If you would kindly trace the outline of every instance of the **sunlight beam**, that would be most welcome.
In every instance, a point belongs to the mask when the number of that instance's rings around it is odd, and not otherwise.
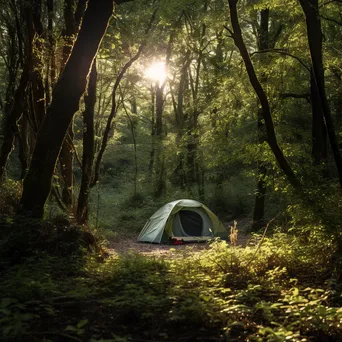
[[[166,80],[167,77],[166,72],[166,67],[164,62],[155,62],[146,70],[145,75],[148,78],[156,82],[158,86],[159,86],[163,85]]]

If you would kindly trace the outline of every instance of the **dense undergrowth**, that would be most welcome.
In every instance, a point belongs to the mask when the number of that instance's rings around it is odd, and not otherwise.
[[[32,220],[13,216],[20,189],[9,184],[10,191],[0,193],[0,205],[2,216],[0,223],[0,341],[121,341],[342,341],[342,308],[339,249],[334,241],[338,241],[340,229],[340,202],[331,197],[322,198],[322,211],[330,221],[324,221],[303,206],[292,206],[275,224],[283,228],[268,237],[254,236],[253,241],[245,248],[232,246],[223,241],[213,241],[206,250],[198,251],[190,245],[184,250],[174,248],[164,257],[144,256],[137,253],[109,254],[99,244],[89,229],[72,224],[65,215],[46,220]],[[99,216],[114,219],[112,235],[117,231],[135,234],[158,204],[146,197],[136,196],[114,204],[120,215],[107,214],[102,207]],[[286,226],[286,217],[291,217],[291,223]]]
[[[49,251],[41,252],[9,265],[1,260],[1,286],[0,321],[2,341],[127,341],[131,340],[146,341],[195,341],[199,340],[238,341],[340,341],[342,334],[342,311],[338,270],[334,270],[333,256],[334,250],[333,245],[321,244],[317,241],[304,241],[300,238],[277,233],[273,238],[266,238],[247,248],[231,247],[225,242],[215,241],[205,251],[197,252],[190,246],[184,251],[174,249],[166,258],[147,257],[137,254],[112,255],[104,260],[96,254],[69,253],[64,256],[57,256]]]

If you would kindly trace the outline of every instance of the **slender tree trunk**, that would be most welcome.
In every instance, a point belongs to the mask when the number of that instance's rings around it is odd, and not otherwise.
[[[237,7],[238,0],[229,0],[229,6],[233,31],[229,30],[231,34],[235,44],[239,50],[242,57],[251,83],[259,99],[262,108],[263,118],[265,122],[265,126],[267,135],[267,141],[277,161],[279,166],[286,176],[291,185],[300,192],[302,192],[302,187],[285,157],[281,149],[278,144],[274,129],[273,121],[267,96],[257,77],[247,49],[242,36],[240,25],[238,20]]]
[[[155,159],[154,163],[155,173],[155,195],[157,198],[165,195],[166,185],[165,172],[166,174],[165,165],[165,156],[163,143],[164,139],[163,134],[163,124],[162,120],[164,101],[164,92],[163,94],[165,84],[157,84],[156,89],[156,112],[155,135],[155,139],[156,145],[154,155]]]
[[[155,132],[156,136],[161,136],[163,132],[162,116],[163,112],[163,107],[164,103],[163,94],[164,86],[162,85],[157,84],[156,89],[156,119]]]
[[[137,194],[138,171],[137,147],[136,136],[135,132],[134,123],[123,101],[122,103],[127,119],[128,119],[132,137],[133,142],[134,156],[134,196],[138,195]],[[133,99],[133,101],[131,105],[131,112],[136,115],[137,113],[137,108],[135,99]]]
[[[204,193],[204,188],[202,187],[204,179],[202,176],[203,172],[201,171],[200,160],[198,152],[199,136],[197,132],[198,118],[201,112],[198,101],[200,81],[200,73],[202,64],[204,47],[204,39],[207,31],[206,24],[202,23],[198,33],[199,37],[198,55],[196,61],[195,76],[194,80],[190,69],[189,72],[189,78],[192,95],[193,109],[192,114],[188,121],[188,132],[187,155],[187,179],[189,184],[194,183],[197,185],[199,197],[203,199]],[[203,11],[206,12],[208,8],[208,2],[204,2]]]
[[[151,145],[150,158],[149,167],[150,181],[152,181],[152,177],[154,165],[155,145],[155,93],[154,88],[155,87],[151,86]]]
[[[15,135],[18,131],[17,122],[20,118],[22,114],[23,110],[24,101],[26,94],[26,89],[28,84],[29,78],[30,62],[30,58],[28,58],[23,69],[19,84],[14,96],[13,103],[12,107],[9,113],[6,114],[4,124],[4,137],[3,142],[0,149],[0,183],[3,179],[5,174],[6,167],[8,160],[10,154],[14,148]]]
[[[24,182],[23,192],[19,208],[19,213],[25,213],[28,215],[36,217],[42,217],[44,213],[44,206],[51,189],[51,181],[59,152],[68,128],[73,118],[79,107],[79,101],[86,88],[87,78],[95,56],[106,30],[114,8],[112,0],[89,0],[88,7],[85,13],[81,28],[71,54],[61,75],[54,88],[52,101],[42,126],[38,134],[36,145],[32,158],[29,170]]]
[[[327,161],[327,135],[326,128],[322,111],[322,107],[315,80],[313,71],[311,68],[310,81],[310,99],[312,111],[312,151],[313,165],[317,166],[321,165]]]
[[[85,102],[85,110],[83,114],[83,146],[82,169],[82,173],[81,186],[78,199],[77,213],[76,217],[78,223],[83,224],[88,222],[88,211],[89,213],[88,205],[91,181],[92,179],[93,164],[94,156],[94,142],[95,138],[94,131],[94,115],[96,100],[96,85],[97,81],[96,58],[93,63],[88,85],[88,90],[84,100]]]
[[[61,197],[64,204],[67,209],[71,210],[73,203],[73,182],[74,178],[73,173],[74,153],[73,148],[74,131],[73,124],[73,119],[70,124],[66,138],[64,140],[60,153],[59,158],[61,174],[63,181],[62,197]],[[61,69],[63,69],[70,55],[75,38],[78,32],[80,23],[82,19],[86,5],[86,0],[78,0],[76,9],[74,14],[75,0],[65,0],[64,5],[64,17],[65,25],[64,36],[65,42],[62,56]],[[52,62],[51,68],[52,70],[54,66]],[[50,79],[54,79],[52,75]]]
[[[67,134],[63,142],[60,152],[59,156],[60,168],[63,181],[62,200],[65,205],[67,209],[71,210],[73,203],[73,164],[74,160],[73,141],[74,136],[73,129],[73,120],[69,126]]]
[[[326,94],[325,87],[325,81],[322,54],[322,33],[319,12],[318,0],[299,0],[300,3],[306,18],[307,33],[312,63],[312,66],[315,80],[323,110],[324,118],[331,148],[334,158],[339,178],[340,185],[342,188],[342,160],[336,135],[333,121],[330,108]]]
[[[56,81],[56,67],[55,46],[55,40],[53,36],[53,30],[54,8],[54,1],[52,0],[46,0],[47,7],[48,13],[48,36],[50,53],[49,57],[50,79],[50,84],[52,89]],[[48,92],[48,90],[46,87],[46,91]],[[48,77],[48,72],[47,75]]]
[[[14,26],[7,22],[6,29],[7,27],[8,40],[9,40],[7,48],[7,63],[6,61],[7,69],[7,75],[6,82],[7,84],[4,98],[4,102],[2,106],[2,109],[5,117],[9,113],[13,103],[13,97],[15,93],[16,87],[16,83],[18,71],[18,65],[21,60],[21,56],[18,56],[17,49],[17,45],[21,46],[21,40],[18,33],[15,31],[20,29],[20,25]],[[18,45],[16,38],[18,35]]]
[[[166,189],[166,179],[165,158],[165,153],[163,143],[163,137],[161,136],[156,136],[155,160],[154,164],[155,170],[155,187],[154,194],[156,198],[159,198],[165,195]]]
[[[106,126],[103,135],[100,148],[97,156],[95,164],[94,177],[92,181],[92,187],[99,181],[100,171],[100,165],[110,137],[110,132],[112,131],[113,121],[117,113],[118,107],[117,97],[116,99],[118,89],[122,79],[128,70],[136,60],[138,60],[142,53],[145,47],[147,42],[146,38],[148,34],[151,29],[156,16],[156,9],[152,15],[150,19],[149,23],[145,31],[145,39],[141,44],[136,54],[127,62],[125,64],[120,71],[116,79],[113,87],[112,96],[112,106],[111,111],[107,120]],[[116,3],[120,3],[117,0]]]
[[[34,116],[39,128],[43,122],[46,112],[46,105],[45,90],[44,83],[42,75],[43,65],[41,55],[42,50],[43,52],[43,45],[41,41],[43,34],[43,28],[41,20],[41,0],[32,0],[32,17],[34,30],[33,35],[37,35],[37,39],[34,39],[34,45],[32,55],[32,61],[31,78],[30,76],[31,83],[31,87],[33,103],[33,116]]]
[[[253,217],[252,230],[256,231],[262,227],[264,223],[265,199],[267,188],[266,180],[267,172],[267,168],[264,161],[259,160],[257,164],[257,187],[255,197],[255,201],[253,213]],[[258,36],[257,38],[259,51],[267,50],[270,44],[269,41],[269,18],[270,10],[267,8],[260,11],[260,23],[258,31]],[[258,142],[260,146],[264,144],[267,140],[265,134],[265,128],[262,109],[259,107],[257,114],[257,122]],[[265,73],[263,73],[260,78],[260,83],[263,84],[267,81],[267,77]],[[263,54],[259,58],[261,63],[264,61]]]
[[[73,146],[72,148],[74,134],[73,125],[73,119],[69,126],[67,134],[63,142],[60,152],[59,157],[60,169],[63,182],[62,183],[62,200],[65,206],[69,210],[71,210],[73,203],[73,165],[74,157]],[[63,32],[65,43],[63,47],[61,66],[61,71],[62,71],[70,55],[78,27],[75,20],[74,13],[75,0],[64,0],[64,16],[65,28]]]
[[[182,68],[181,69],[180,81],[179,82],[177,94],[177,102],[173,95],[172,96],[173,103],[176,123],[177,127],[177,132],[176,143],[178,152],[177,155],[177,164],[176,168],[174,172],[175,183],[185,190],[186,184],[185,156],[183,143],[185,127],[184,126],[186,119],[183,108],[184,108],[184,99],[186,90],[188,86],[188,71],[191,61],[190,55],[192,51],[188,50],[185,55]]]
[[[19,145],[19,158],[21,166],[21,172],[20,179],[24,179],[26,175],[28,169],[29,163],[29,153],[28,132],[28,126],[27,117],[24,113],[21,118],[19,125],[18,139]]]

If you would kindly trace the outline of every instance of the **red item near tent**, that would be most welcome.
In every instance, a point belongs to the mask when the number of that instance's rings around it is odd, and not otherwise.
[[[182,245],[184,242],[181,240],[179,240],[174,238],[170,238],[170,243],[173,245]]]

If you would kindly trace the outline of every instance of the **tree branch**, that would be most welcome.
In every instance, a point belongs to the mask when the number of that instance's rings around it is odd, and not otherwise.
[[[224,25],[223,26],[230,34],[230,36],[228,37],[233,38],[234,33],[233,32],[228,26]]]
[[[310,94],[308,93],[301,94],[293,93],[281,93],[280,96],[282,99],[289,98],[304,99],[310,103],[311,103],[310,98]]]
[[[153,12],[150,20],[148,25],[145,31],[145,39],[141,44],[137,52],[122,68],[117,77],[113,88],[112,95],[112,106],[110,114],[108,118],[100,148],[99,152],[97,156],[95,164],[94,177],[91,183],[92,188],[99,180],[99,176],[100,164],[102,160],[103,155],[107,146],[110,130],[111,132],[112,122],[115,117],[118,110],[118,105],[116,99],[116,94],[119,87],[120,83],[126,72],[135,61],[139,58],[143,51],[145,47],[147,42],[148,36],[147,36],[152,27],[154,21],[156,17],[157,9]]]
[[[267,50],[256,51],[250,54],[251,58],[252,57],[256,54],[263,53],[276,53],[291,57],[297,60],[310,74],[310,67],[309,67],[298,57],[281,49],[265,49]]]
[[[342,0],[329,0],[325,2],[318,6],[320,7],[320,8],[325,6],[331,4],[331,3],[342,4]]]
[[[325,15],[320,15],[321,18],[325,20],[330,21],[338,25],[342,26],[342,22],[332,18],[324,16]]]

